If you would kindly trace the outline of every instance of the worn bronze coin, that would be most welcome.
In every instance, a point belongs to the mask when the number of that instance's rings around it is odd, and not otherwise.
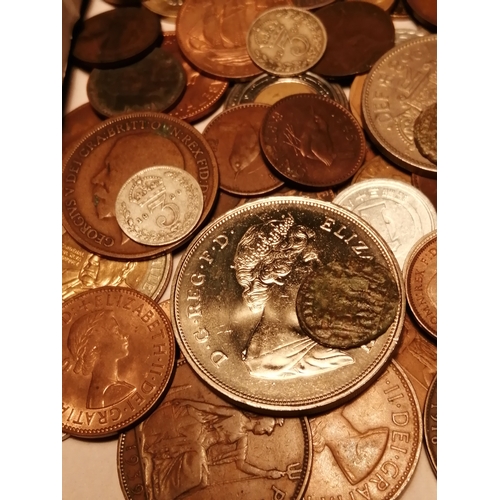
[[[122,490],[127,500],[192,498],[198,500],[243,499],[247,500],[276,499],[302,500],[310,471],[312,446],[307,418],[283,418],[244,412],[221,399],[202,382],[183,359],[178,362],[172,384],[161,404],[147,419],[121,436],[118,443],[118,468]]]
[[[402,276],[394,256],[382,239],[371,227],[355,215],[331,203],[303,197],[266,197],[240,206],[216,220],[195,238],[183,255],[173,283],[171,299],[176,338],[187,360],[201,378],[219,393],[246,408],[292,415],[316,412],[339,405],[361,392],[381,371],[393,354],[403,325],[405,302]],[[300,327],[296,311],[297,290],[311,271],[343,259],[347,254],[362,262],[384,265],[396,282],[399,302],[395,319],[385,332],[375,340],[363,346],[346,350],[324,347],[308,337]]]
[[[328,347],[347,349],[363,345],[385,333],[395,319],[400,303],[400,293],[396,279],[388,268],[380,263],[361,260],[349,254],[341,254],[334,260],[312,271],[299,287],[296,300],[296,311],[300,326],[307,335],[320,344]]]
[[[421,111],[421,112],[414,122],[414,129],[413,131],[415,143],[420,153],[432,162],[437,165],[437,103],[433,103]]]
[[[337,2],[322,8],[314,13],[323,24],[328,34],[328,39],[325,53],[319,62],[310,70],[327,78],[345,77],[367,72],[383,54],[394,46],[395,28],[390,16],[379,7],[370,3],[358,1],[359,2]]]
[[[411,176],[405,171],[394,166],[382,157],[377,155],[363,164],[363,165],[351,180],[352,184],[366,180],[377,178],[386,178],[408,183],[408,184],[412,183]]]
[[[72,54],[75,59],[81,63],[93,67],[105,67],[125,65],[145,55],[158,41],[161,34],[161,26],[159,17],[146,9],[139,7],[123,7],[104,12],[88,19],[83,22],[80,30],[76,29]]]
[[[421,23],[425,26],[435,29],[437,26],[437,0],[406,0],[406,5],[410,13]]]
[[[304,500],[393,500],[399,497],[410,482],[416,469],[421,450],[422,436],[422,422],[421,411],[412,386],[401,368],[393,361],[372,386],[352,402],[333,411],[311,418],[310,422],[313,439],[313,462],[311,475]]]
[[[118,287],[102,287],[78,295],[64,302],[62,308],[62,401],[62,430],[74,436],[96,438],[114,434],[133,424],[151,410],[163,394],[172,375],[174,366],[175,343],[171,324],[159,305],[148,297],[134,290]]]
[[[96,125],[100,124],[103,120],[89,103],[85,103],[63,116],[62,123],[62,140],[63,158],[73,148],[74,148],[84,135]]]
[[[62,187],[63,225],[75,240],[90,251],[111,258],[132,259],[155,256],[171,251],[186,242],[193,234],[171,245],[153,247],[134,242],[123,233],[116,219],[115,206],[117,194],[126,180],[144,168],[165,164],[183,168],[195,178],[201,187],[204,201],[203,214],[193,232],[203,224],[212,209],[218,189],[219,176],[215,157],[210,147],[201,134],[186,122],[165,114],[151,113],[134,113],[108,119],[90,131],[68,156],[64,166]]]
[[[175,32],[164,33],[161,48],[172,55],[181,63],[186,75],[186,86],[180,100],[172,108],[168,110],[168,114],[191,123],[205,117],[214,111],[219,105],[221,100],[229,87],[227,80],[220,79],[208,76],[199,72],[185,57],[179,49]]]
[[[275,169],[287,179],[299,185],[317,188],[331,187],[343,183],[355,174],[364,161],[366,146],[363,132],[353,115],[342,106],[331,99],[316,94],[298,94],[282,98],[270,108],[263,122],[260,132],[260,142],[265,155]]]
[[[420,326],[433,337],[437,339],[437,231],[433,230],[418,240],[409,253],[405,262],[403,273],[405,278],[407,299],[415,318]]]
[[[434,179],[432,178],[421,176],[417,174],[411,174],[411,181],[412,185],[419,189],[432,203],[435,209],[437,210],[437,178]]]
[[[154,300],[158,300],[164,293],[171,275],[173,264],[172,254],[167,254],[153,259],[128,261],[107,259],[97,254],[89,252],[79,245],[63,228],[62,245],[62,299],[65,300],[84,291],[105,286],[120,286],[134,289],[150,297]]]
[[[291,0],[264,0],[258,3],[252,2],[217,0],[185,0],[177,16],[176,27],[177,38],[181,50],[187,58],[198,68],[210,75],[232,79],[247,79],[255,76],[263,72],[251,59],[247,49],[246,42],[247,33],[250,26],[260,13],[272,7],[291,5]]]
[[[431,466],[435,474],[437,475],[437,408],[437,374],[436,374],[429,389],[424,408],[423,423],[424,421],[424,433],[425,445]]]
[[[176,103],[184,90],[186,85],[186,75],[180,62],[170,54],[156,47],[143,58],[138,61],[123,67],[111,69],[93,69],[88,80],[87,93],[91,105],[102,115],[109,117],[125,113],[144,111],[162,112],[171,107]]]
[[[220,176],[220,188],[228,193],[241,196],[252,196],[268,193],[282,186],[284,182],[280,178],[276,177],[267,164],[261,150],[259,139],[260,128],[270,106],[264,104],[246,104],[230,108],[217,115],[208,123],[203,132],[203,136],[210,145],[216,157]]]

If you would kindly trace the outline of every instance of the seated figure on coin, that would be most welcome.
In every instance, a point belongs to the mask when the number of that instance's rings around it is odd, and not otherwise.
[[[250,335],[242,352],[242,357],[252,376],[269,379],[288,378],[311,376],[330,371],[354,363],[353,357],[341,350],[321,346],[301,331],[296,312],[296,298],[299,286],[319,260],[317,252],[313,245],[314,231],[307,227],[296,224],[291,215],[280,221],[272,220],[252,226],[248,229],[239,242],[234,260],[234,266],[237,281],[243,288],[242,296],[252,312],[261,314],[260,319]]]
[[[67,371],[72,368],[76,374],[91,375],[91,379],[87,397],[86,408],[93,409],[103,408],[117,403],[125,399],[136,390],[134,386],[118,378],[118,360],[128,356],[128,335],[123,333],[112,311],[106,310],[90,312],[77,319],[70,328],[67,343],[71,358],[65,361],[64,367]]]
[[[185,399],[174,399],[162,405],[142,426],[142,455],[151,459],[151,467],[146,466],[154,500],[171,500],[187,497],[209,485],[209,466],[234,463],[239,470],[251,476],[274,479],[284,476],[286,472],[273,469],[267,470],[247,462],[248,442],[249,432],[258,435],[271,435],[277,425],[283,426],[283,419],[243,412],[232,407]]]

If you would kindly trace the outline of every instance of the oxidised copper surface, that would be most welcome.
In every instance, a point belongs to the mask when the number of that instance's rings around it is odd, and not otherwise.
[[[96,112],[89,103],[85,103],[64,116],[62,122],[62,140],[63,158],[82,139],[84,135],[96,125],[100,124],[104,120]]]

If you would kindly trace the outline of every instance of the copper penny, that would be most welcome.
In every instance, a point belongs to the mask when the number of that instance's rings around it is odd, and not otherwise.
[[[219,217],[241,204],[244,203],[245,200],[239,196],[233,195],[225,192],[220,189],[218,195],[216,202],[215,207],[211,215],[210,222],[214,221]]]
[[[192,234],[170,246],[153,247],[134,242],[123,233],[116,219],[115,204],[118,193],[125,181],[140,170],[156,165],[170,165],[183,168],[195,178],[202,188],[204,203],[202,215],[193,233],[203,224],[212,209],[218,189],[219,176],[215,157],[210,147],[201,134],[186,122],[165,114],[151,113],[132,113],[108,119],[88,133],[85,139],[69,154],[63,170],[63,225],[75,240],[90,251],[107,257],[129,259],[156,256],[177,248],[188,240]]]
[[[368,161],[366,161],[353,178],[351,182],[352,184],[366,180],[377,178],[387,178],[411,184],[412,183],[411,176],[403,170],[396,167],[391,164],[381,156],[378,155]]]
[[[310,70],[328,78],[343,77],[367,72],[382,55],[394,46],[395,34],[395,28],[390,16],[379,7],[368,2],[339,2],[324,7],[315,12],[316,16],[321,20],[328,34],[327,46],[323,58]]]
[[[201,119],[213,112],[219,105],[229,86],[227,80],[219,79],[200,73],[185,57],[180,50],[177,42],[176,33],[164,33],[163,38],[162,49],[168,52],[181,63],[186,75],[186,88],[179,101],[172,109],[168,110],[168,114],[191,123]]]
[[[186,57],[198,68],[211,75],[233,79],[245,79],[253,77],[263,72],[251,59],[247,51],[246,38],[249,27],[261,12],[273,7],[291,5],[291,0],[264,0],[260,2],[228,2],[224,0],[185,0],[177,16],[176,29],[177,37],[180,48]]]
[[[104,286],[120,286],[134,289],[156,300],[162,296],[166,289],[171,275],[173,264],[172,254],[167,254],[153,259],[128,261],[107,259],[97,254],[89,252],[79,245],[63,228],[62,245],[62,296],[63,300],[88,290]]]
[[[437,338],[437,231],[435,229],[418,240],[410,251],[406,259],[403,272],[405,278],[407,299],[415,318],[422,328],[435,338]]]
[[[349,103],[351,112],[358,122],[362,128],[363,126],[362,113],[361,108],[362,104],[362,92],[364,83],[367,75],[363,74],[355,77],[352,82],[350,87],[349,98]]]
[[[109,117],[125,113],[144,111],[162,112],[172,106],[179,99],[186,85],[186,76],[183,68],[176,58],[159,48],[155,48],[143,58],[136,62],[123,67],[111,69],[93,69],[88,80],[87,92],[91,105],[102,115]]]
[[[387,12],[389,12],[393,7],[395,3],[395,0],[362,0],[377,6]],[[345,0],[348,1],[360,1],[358,0]]]
[[[163,394],[173,373],[175,345],[171,323],[157,303],[137,291],[120,287],[104,287],[82,293],[63,303],[62,312],[62,354],[63,358],[62,393],[62,430],[74,436],[93,438],[114,434],[136,422],[152,408]]]
[[[283,418],[244,412],[224,401],[203,384],[186,362],[178,361],[172,384],[161,404],[149,417],[133,429],[121,435],[118,445],[118,468],[122,490],[126,499],[133,500],[190,498],[200,500],[241,499],[249,500],[276,499],[302,500],[310,471],[312,446],[307,418]]]
[[[425,26],[436,29],[437,25],[437,0],[406,0],[406,4],[409,11],[417,20]]]
[[[313,417],[310,422],[313,439],[313,462],[311,475],[304,500],[355,500],[359,499],[382,500],[393,500],[399,497],[410,482],[416,469],[421,450],[422,436],[422,419],[419,405],[411,384],[400,367],[393,361],[372,386],[352,402],[328,413]]]
[[[283,185],[283,181],[275,176],[267,165],[260,146],[259,135],[261,125],[270,107],[265,104],[246,104],[230,108],[219,114],[208,123],[203,132],[203,136],[210,145],[216,157],[220,175],[220,188],[229,193],[242,196],[249,196],[258,195],[270,192]]]
[[[81,29],[75,32],[75,38],[72,53],[73,57],[79,62],[92,67],[106,67],[126,64],[138,59],[154,47],[161,35],[161,26],[159,17],[146,9],[134,7],[124,7],[107,11],[92,17],[83,22]]]
[[[437,178],[435,179],[418,175],[419,174],[411,174],[411,181],[412,185],[419,189],[422,193],[426,195],[427,197],[432,203],[437,211]]]
[[[423,156],[432,162],[437,165],[437,101],[422,110],[420,114],[416,119],[414,123],[414,128],[413,132],[414,136],[414,140],[418,150]]]
[[[98,115],[90,103],[85,103],[64,116],[62,122],[62,141],[63,157],[82,139],[84,135],[96,125],[102,122],[103,118]]]
[[[331,187],[342,183],[354,175],[364,162],[366,146],[363,132],[353,115],[342,106],[331,99],[313,94],[298,94],[282,98],[270,108],[263,122],[260,133],[260,142],[266,156],[274,168],[287,179],[299,185],[318,188]]]
[[[436,374],[429,389],[424,408],[424,414],[423,418],[424,424],[424,433],[425,445],[431,466],[435,474],[437,475],[437,416],[437,374]]]

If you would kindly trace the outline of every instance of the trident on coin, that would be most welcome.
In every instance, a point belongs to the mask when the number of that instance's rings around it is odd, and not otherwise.
[[[301,470],[300,463],[294,463],[288,465],[285,473],[290,480],[296,480],[300,479],[301,475]]]

